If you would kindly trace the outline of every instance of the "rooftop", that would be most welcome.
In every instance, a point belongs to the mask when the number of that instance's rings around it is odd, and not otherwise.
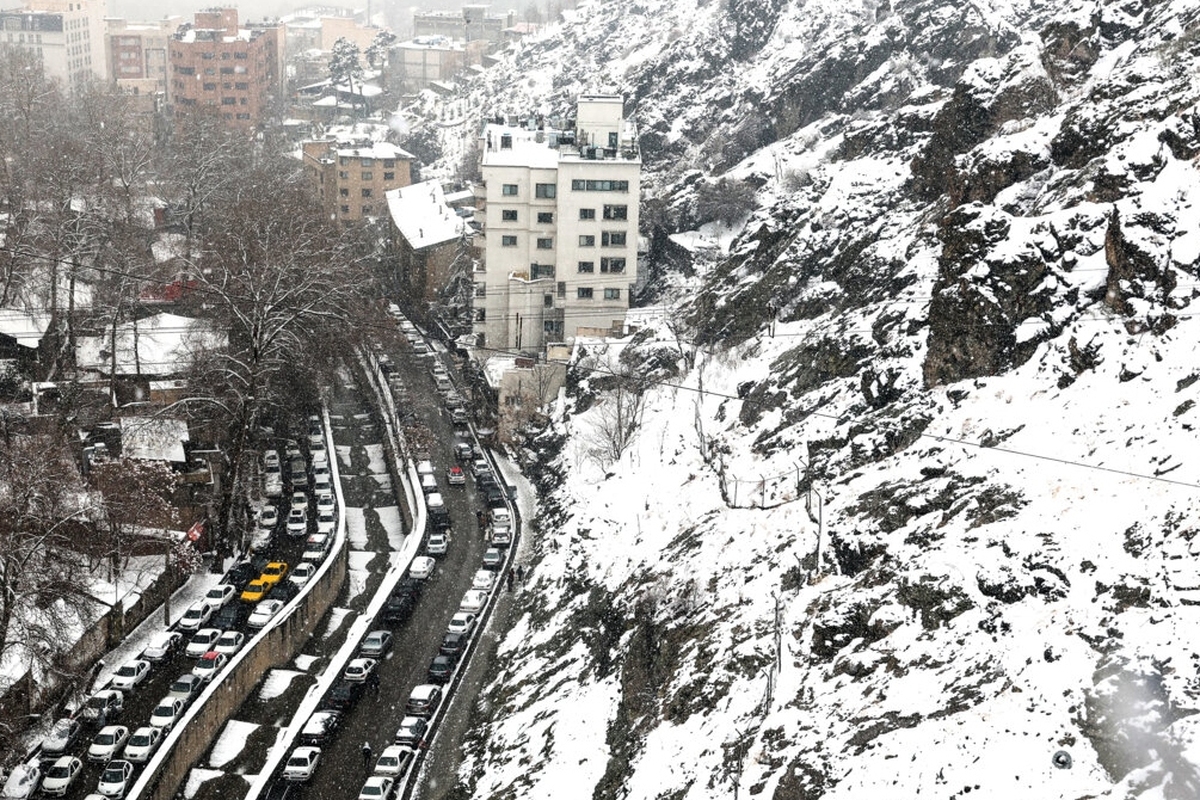
[[[522,123],[512,116],[494,119],[485,124],[483,136],[485,145],[482,163],[486,166],[520,166],[534,168],[555,169],[561,161],[575,160],[600,161],[618,161],[626,163],[640,163],[636,126],[630,121],[623,122],[619,148],[608,148],[581,141],[581,132],[574,129],[574,120],[530,117]]]
[[[434,179],[385,192],[389,213],[394,223],[411,248],[415,250],[454,240],[462,236],[466,229],[465,221],[446,202],[440,183]]]

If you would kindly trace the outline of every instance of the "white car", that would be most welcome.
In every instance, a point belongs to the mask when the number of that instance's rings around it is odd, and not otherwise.
[[[472,581],[472,588],[486,591],[492,588],[496,579],[496,572],[488,569],[478,569],[474,575]]]
[[[422,717],[409,715],[403,718],[393,740],[396,745],[414,747],[419,747],[423,741],[429,724]]]
[[[348,663],[343,674],[343,679],[350,682],[365,682],[377,666],[377,660],[372,658],[355,658]]]
[[[194,634],[185,649],[185,655],[194,658],[198,658],[210,651],[223,632],[219,629],[213,628],[206,628],[198,631]]]
[[[304,535],[307,531],[307,513],[305,509],[297,509],[293,508],[289,514],[286,525],[289,536],[299,536]]]
[[[272,532],[263,530],[256,530],[248,545],[250,552],[257,553],[266,549],[271,545],[273,537]]]
[[[316,500],[316,507],[318,514],[327,511],[331,513],[335,512],[335,501],[332,494],[320,494]]]
[[[158,633],[150,640],[142,651],[141,658],[154,662],[162,661],[171,657],[178,649],[183,638],[182,633],[167,630]]]
[[[170,731],[183,713],[185,708],[185,701],[178,697],[167,696],[161,700],[152,712],[149,721],[151,726],[162,729],[165,733]]]
[[[420,460],[417,465],[417,472],[419,476],[426,475],[431,475],[435,474],[435,468],[431,460]]]
[[[262,628],[267,626],[273,618],[285,604],[283,600],[274,600],[264,599],[258,603],[248,619],[246,625],[251,628]]]
[[[27,798],[33,796],[38,787],[38,783],[42,778],[42,772],[37,760],[29,763],[22,763],[15,766],[4,783],[0,796],[6,799],[12,798]]]
[[[479,613],[487,603],[488,597],[488,592],[483,590],[475,589],[471,589],[464,594],[459,607],[459,611],[475,614]]]
[[[318,511],[316,519],[316,527],[318,534],[328,535],[333,533],[336,526],[336,517],[332,511],[326,511],[322,512]]]
[[[306,491],[296,491],[292,494],[290,507],[292,510],[299,509],[307,510],[308,506],[308,496]]]
[[[394,781],[391,777],[379,775],[373,775],[366,780],[358,796],[359,800],[390,800],[393,789]]]
[[[205,683],[211,682],[214,676],[219,673],[228,661],[228,655],[215,651],[211,651],[200,658],[192,669],[192,674],[196,675]]]
[[[221,608],[225,605],[238,594],[236,587],[230,584],[222,583],[216,585],[209,589],[205,596],[205,601],[217,608]]]
[[[57,719],[49,733],[42,742],[41,747],[43,757],[65,754],[82,735],[83,726],[79,720],[67,717]]]
[[[429,534],[426,544],[425,550],[428,555],[443,555],[447,553],[449,538],[444,532],[436,531]]]
[[[53,762],[46,772],[41,785],[41,792],[46,795],[57,796],[65,795],[71,786],[78,777],[83,767],[82,762],[75,756],[62,756]]]
[[[288,780],[295,781],[306,781],[312,777],[319,762],[321,754],[321,748],[313,746],[302,746],[294,749],[283,770],[283,777]]]
[[[263,455],[263,460],[264,468],[270,471],[278,471],[281,465],[281,463],[278,451],[272,448],[268,448]]]
[[[200,629],[211,617],[215,610],[214,606],[205,600],[195,601],[187,610],[177,624],[180,630],[194,631]]]
[[[469,634],[474,630],[476,618],[475,614],[467,612],[457,612],[452,618],[447,627],[447,633],[454,633]]]
[[[329,549],[330,543],[330,535],[323,533],[317,533],[309,536],[306,541],[305,547],[302,553],[302,560],[315,562],[324,559]]]
[[[407,770],[415,755],[414,751],[410,748],[397,745],[390,745],[379,756],[374,769],[375,774],[396,778],[402,775]]]
[[[130,761],[141,763],[148,761],[158,747],[162,740],[163,732],[161,728],[150,726],[143,726],[135,730],[127,742],[124,753],[124,758]]]
[[[317,570],[317,565],[310,562],[302,562],[294,568],[287,579],[301,588],[310,580]]]
[[[436,568],[436,559],[426,556],[419,556],[412,559],[409,569],[409,577],[420,580],[424,580],[430,578],[433,574]]]
[[[121,725],[107,725],[96,734],[87,752],[88,761],[107,761],[115,757],[124,745],[129,736],[129,729]]]
[[[270,533],[276,528],[280,519],[278,509],[272,504],[266,506],[259,512],[258,521],[258,526],[260,530]]]
[[[133,659],[120,667],[113,676],[111,682],[112,688],[128,691],[133,689],[144,680],[151,670],[150,662],[140,659]]]
[[[245,634],[238,631],[230,630],[222,633],[213,646],[213,652],[229,656],[235,654],[243,645],[246,639]]]
[[[101,776],[97,786],[98,792],[105,797],[119,798],[124,796],[133,778],[134,768],[132,763],[127,760],[114,760],[107,765]]]

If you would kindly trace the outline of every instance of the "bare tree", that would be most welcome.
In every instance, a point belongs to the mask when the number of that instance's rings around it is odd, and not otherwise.
[[[173,470],[165,462],[126,458],[94,464],[89,475],[90,483],[99,493],[99,507],[102,512],[110,575],[114,577],[125,569],[128,556],[136,554],[168,552],[171,544],[165,533],[179,527],[178,511],[171,503],[178,479]]]
[[[606,383],[610,386],[607,395],[599,401],[594,411],[591,454],[602,464],[610,465],[618,461],[632,442],[640,424],[644,407],[644,386],[637,378],[629,374],[617,374]]]

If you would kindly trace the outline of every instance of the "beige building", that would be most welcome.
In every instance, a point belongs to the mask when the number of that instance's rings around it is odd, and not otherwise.
[[[388,211],[393,224],[397,276],[408,297],[430,303],[449,284],[453,262],[467,250],[464,246],[467,227],[462,217],[447,203],[440,182],[429,180],[409,186],[388,191],[386,195]]]
[[[133,22],[118,18],[107,19],[106,52],[110,77],[127,93],[147,100],[145,111],[157,110],[165,103],[168,86],[168,50],[170,41],[182,23],[182,17],[175,16],[147,22]]]
[[[396,92],[416,92],[453,79],[470,66],[481,64],[486,53],[487,42],[482,40],[466,43],[441,36],[426,36],[393,45],[389,50],[389,85]]]
[[[622,328],[631,290],[636,280],[641,163],[634,126],[623,118],[623,99],[617,95],[591,94],[578,97],[575,120],[563,121],[512,118],[487,124],[482,137],[482,189],[476,200],[485,220],[482,238],[483,270],[476,273],[473,333],[482,358],[497,350],[538,352],[550,343],[574,341],[575,336]]]
[[[319,194],[331,217],[344,223],[388,214],[386,191],[411,185],[412,155],[396,145],[387,142],[319,140],[301,142],[301,154],[305,173]]]
[[[505,40],[504,30],[513,26],[516,22],[516,12],[511,10],[501,14],[493,14],[488,4],[464,4],[461,12],[447,11],[413,11],[413,37],[440,36],[466,42],[481,41],[499,43]]]
[[[43,63],[46,76],[60,80],[68,91],[91,79],[107,79],[109,75],[105,53],[104,0],[30,0],[22,7],[0,11],[0,43],[10,47],[20,48],[37,54]]]

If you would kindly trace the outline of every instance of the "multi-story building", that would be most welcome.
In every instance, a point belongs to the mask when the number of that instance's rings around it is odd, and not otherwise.
[[[277,25],[266,25],[240,29],[237,9],[217,8],[195,13],[194,25],[185,25],[170,39],[168,56],[170,68],[169,100],[177,123],[200,107],[208,106],[216,109],[229,126],[249,131],[260,128],[270,111],[272,101],[280,91],[283,72],[281,30]]]
[[[68,91],[91,79],[108,79],[104,37],[104,0],[30,0],[24,7],[0,11],[0,44],[35,52],[42,62],[47,76],[58,79]]]
[[[489,352],[497,350],[539,351],[548,343],[573,341],[576,336],[600,333],[622,327],[631,289],[636,280],[641,162],[634,125],[624,119],[621,96],[593,93],[578,98],[575,119],[566,121],[508,118],[487,123],[482,136],[482,193],[476,204],[484,210],[483,269],[475,283],[475,344]]]
[[[441,36],[424,36],[392,45],[389,49],[388,76],[389,87],[398,92],[417,92],[431,87],[438,83],[450,81],[470,66],[482,63],[488,42],[481,40],[466,43]]]
[[[468,229],[464,220],[447,202],[440,183],[434,179],[388,191],[386,195],[387,206],[396,236],[392,237],[398,279],[406,297],[426,304],[434,302],[450,282],[453,264],[464,247]]]
[[[107,53],[109,74],[119,87],[131,95],[147,99],[145,111],[157,110],[159,103],[165,103],[168,87],[168,44],[182,23],[182,17],[173,16],[146,22],[133,22],[118,18],[107,19]]]
[[[413,156],[396,145],[385,142],[319,140],[301,142],[301,154],[305,173],[321,198],[331,217],[343,222],[356,221],[368,217],[388,214],[385,192],[410,185]]]
[[[466,42],[481,40],[493,43],[499,43],[505,40],[504,30],[513,26],[516,21],[516,12],[510,10],[503,14],[490,14],[490,6],[485,4],[465,4],[461,12],[443,11],[413,11],[413,38],[428,36],[441,36]]]

